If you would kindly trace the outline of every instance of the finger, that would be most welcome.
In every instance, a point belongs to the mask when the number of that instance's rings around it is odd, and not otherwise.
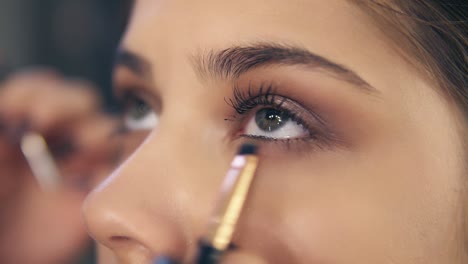
[[[3,125],[13,131],[9,134],[17,134],[16,128],[27,121],[28,127],[43,133],[52,130],[65,121],[72,122],[74,118],[78,118],[96,110],[100,104],[100,101],[95,88],[89,83],[82,80],[65,80],[54,74],[42,71],[17,74],[5,83],[0,91],[0,114],[3,118]]]
[[[8,140],[8,139],[4,137],[0,137],[0,162],[10,162],[18,159],[18,158],[21,154],[20,150],[16,145],[12,145]],[[12,164],[10,163],[10,165],[14,165]]]
[[[24,185],[24,195],[21,200],[17,202],[16,209],[17,214],[14,222],[9,227],[8,231],[4,237],[9,242],[9,256],[13,258],[10,263],[60,263],[72,256],[74,252],[81,249],[86,245],[87,239],[86,232],[80,220],[80,208],[85,195],[65,189],[60,189],[55,192],[42,192],[32,180]],[[61,249],[59,253],[56,252],[58,247]]]
[[[47,143],[47,148],[52,154],[59,168],[63,183],[76,189],[82,191],[88,190],[93,177],[98,173],[103,174],[105,170],[110,171],[114,166],[116,159],[115,155],[119,153],[118,148],[118,141],[113,139],[111,136],[117,124],[117,120],[103,114],[95,113],[91,117],[83,118],[78,122],[68,127],[68,132],[64,134],[65,130],[60,131],[59,135],[49,135],[44,139]],[[22,157],[17,159],[24,165],[27,165]]]
[[[51,87],[56,85],[59,79],[58,75],[50,71],[36,71],[32,72],[22,72],[15,75],[1,85],[0,94],[0,112],[4,118],[16,120],[24,117],[24,115],[27,111],[31,101],[36,97],[37,93],[43,93]]]
[[[84,122],[78,123],[75,129],[75,139],[83,154],[86,154],[88,159],[96,162],[100,162],[103,160],[108,160],[109,155],[115,152],[115,149],[119,142],[111,137],[118,125],[118,120],[105,114],[100,114]]]
[[[117,120],[102,114],[83,121],[74,126],[73,134],[73,138],[75,149],[73,153],[64,159],[62,159],[61,165],[64,176],[66,178],[74,184],[81,185],[88,185],[97,174],[103,174],[105,170],[110,171],[115,165],[117,159],[116,155],[120,154],[120,142],[111,136],[115,130],[117,125]]]
[[[45,133],[58,127],[73,122],[78,119],[96,112],[100,104],[100,100],[95,88],[89,83],[82,81],[72,81],[70,82],[61,82],[50,88],[48,96],[42,96],[37,98],[29,107],[29,117],[32,123],[33,128],[41,132]]]

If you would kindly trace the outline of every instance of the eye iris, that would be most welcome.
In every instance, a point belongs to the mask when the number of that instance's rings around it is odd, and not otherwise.
[[[144,101],[140,100],[135,100],[135,101],[129,110],[129,116],[137,120],[142,118],[150,111],[150,107]]]
[[[265,131],[271,132],[283,126],[289,118],[287,114],[282,111],[276,109],[270,108],[260,109],[256,114],[255,121],[259,128]]]

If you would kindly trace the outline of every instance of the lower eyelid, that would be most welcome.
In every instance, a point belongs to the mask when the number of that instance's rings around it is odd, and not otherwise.
[[[318,141],[314,138],[307,138],[285,139],[275,139],[263,137],[253,137],[249,135],[240,135],[237,139],[249,142],[253,140],[257,144],[260,146],[260,151],[262,156],[280,156],[284,154],[288,156],[290,152],[292,152],[300,154],[305,153],[310,153],[328,148],[328,145]]]
[[[152,110],[150,111],[152,112],[147,113],[142,119],[137,121],[133,120],[124,120],[126,126],[128,130],[132,131],[135,130],[146,130],[148,131],[154,129],[157,125],[159,121],[159,119],[156,113]]]

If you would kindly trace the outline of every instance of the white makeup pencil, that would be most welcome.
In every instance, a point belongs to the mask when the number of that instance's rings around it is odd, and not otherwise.
[[[32,172],[40,187],[44,191],[53,191],[57,190],[61,183],[61,176],[58,168],[43,136],[35,132],[26,132],[23,136],[20,143],[21,150]]]

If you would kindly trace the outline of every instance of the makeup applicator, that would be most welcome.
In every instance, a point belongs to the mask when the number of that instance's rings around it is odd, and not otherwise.
[[[250,144],[243,144],[240,148],[237,154],[231,162],[231,166],[226,175],[222,184],[217,205],[209,221],[207,231],[199,243],[198,254],[194,264],[217,264],[224,253],[232,247],[231,241],[239,218],[243,209],[258,165],[259,159],[257,155],[257,146]],[[166,257],[160,257],[153,262],[153,264],[175,264],[179,262]]]

